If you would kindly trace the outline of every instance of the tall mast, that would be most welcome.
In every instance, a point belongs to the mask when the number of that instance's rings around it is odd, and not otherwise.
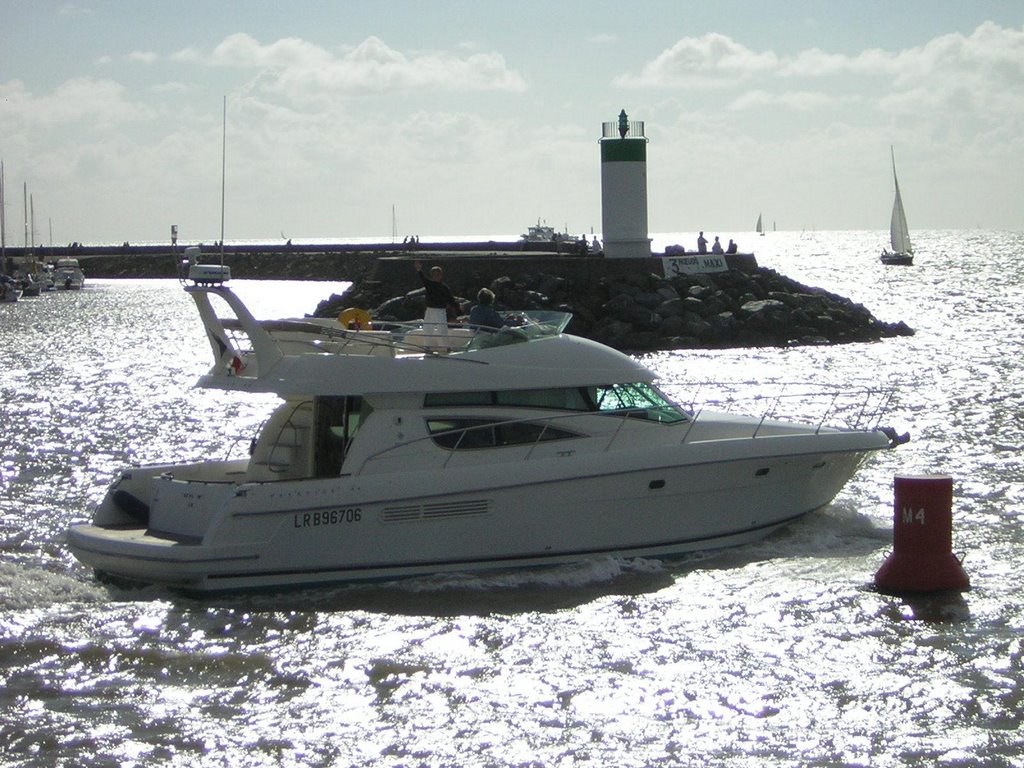
[[[226,93],[223,98],[222,133],[222,174],[221,207],[221,222],[220,245],[221,266],[224,267],[224,244],[225,222],[225,190],[226,168]]]
[[[24,227],[24,244],[25,248],[28,248],[29,242],[29,220],[28,203],[27,182],[23,182],[23,205]]]
[[[5,210],[6,204],[4,194],[4,169],[3,162],[0,160],[0,259],[6,265],[6,231]]]

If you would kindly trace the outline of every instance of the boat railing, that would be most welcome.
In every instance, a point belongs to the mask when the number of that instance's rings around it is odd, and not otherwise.
[[[465,324],[434,324],[421,321],[410,323],[373,321],[367,328],[345,328],[338,319],[314,318],[275,320],[257,320],[237,295],[221,283],[197,283],[184,288],[194,298],[215,360],[208,376],[221,378],[258,379],[268,374],[283,357],[310,354],[330,354],[358,356],[384,356],[417,355],[476,362],[474,356],[454,354],[543,339],[561,334],[571,319],[571,313],[537,310],[506,313],[503,328],[491,329]]]
[[[408,354],[445,355],[454,352],[481,349],[525,342],[560,334],[572,316],[561,312],[532,311],[511,314],[511,324],[495,329],[462,323],[432,324],[421,322],[376,322],[366,329],[349,329],[331,326],[333,321],[306,319],[261,321],[259,325],[281,348],[282,353],[375,354],[397,355]],[[245,355],[253,354],[252,343],[244,323],[235,318],[218,318],[234,349]]]
[[[898,389],[895,385],[872,387],[838,387],[820,386],[809,388],[804,385],[781,383],[776,391],[761,391],[751,394],[738,394],[727,392],[717,397],[705,396],[700,407],[695,405],[696,395],[706,388],[722,389],[725,385],[720,382],[700,384],[694,389],[695,395],[689,406],[696,413],[705,408],[727,413],[760,413],[760,424],[754,436],[759,436],[766,425],[779,417],[815,425],[818,432],[830,426],[839,426],[851,429],[877,429],[891,408]]]

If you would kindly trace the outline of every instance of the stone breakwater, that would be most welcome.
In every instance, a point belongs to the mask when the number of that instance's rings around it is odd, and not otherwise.
[[[460,301],[463,314],[468,313],[479,287],[489,287],[496,295],[496,309],[512,311],[544,309],[572,312],[573,320],[566,331],[625,351],[638,352],[684,348],[819,345],[874,341],[914,333],[904,322],[888,323],[877,320],[868,309],[834,293],[801,284],[765,267],[669,277],[657,274],[658,259],[613,264],[605,259],[577,259],[573,268],[552,270],[553,261],[500,265],[496,259],[489,270],[480,270],[480,263],[457,260],[443,265],[446,279]],[[335,316],[348,306],[368,309],[376,321],[408,322],[422,318],[425,307],[422,290],[408,260],[397,270],[394,264],[378,273],[375,279],[355,282],[350,290],[321,302],[314,314],[320,317]],[[500,266],[515,266],[512,270],[493,272]],[[402,293],[394,290],[399,284],[409,288]]]

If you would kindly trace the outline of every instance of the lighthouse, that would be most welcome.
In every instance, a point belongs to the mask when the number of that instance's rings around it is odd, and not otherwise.
[[[603,123],[601,141],[602,222],[605,256],[611,258],[649,258],[651,254],[651,241],[648,236],[646,151],[647,145],[643,121],[630,121],[624,109],[620,113],[617,121]]]

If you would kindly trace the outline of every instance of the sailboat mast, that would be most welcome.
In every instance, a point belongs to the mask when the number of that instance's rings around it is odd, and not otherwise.
[[[222,179],[221,202],[221,218],[220,247],[221,267],[224,267],[224,246],[225,224],[225,200],[226,178],[226,93],[223,97],[222,128]]]
[[[3,162],[0,160],[0,259],[6,266],[6,230],[5,209],[6,207],[4,187],[4,169]]]
[[[29,222],[28,203],[27,182],[23,182],[23,206],[24,228],[24,244],[25,248],[28,248],[29,240]]]
[[[899,194],[899,189],[894,156],[894,148],[892,144],[890,147],[895,188],[897,196]]]

